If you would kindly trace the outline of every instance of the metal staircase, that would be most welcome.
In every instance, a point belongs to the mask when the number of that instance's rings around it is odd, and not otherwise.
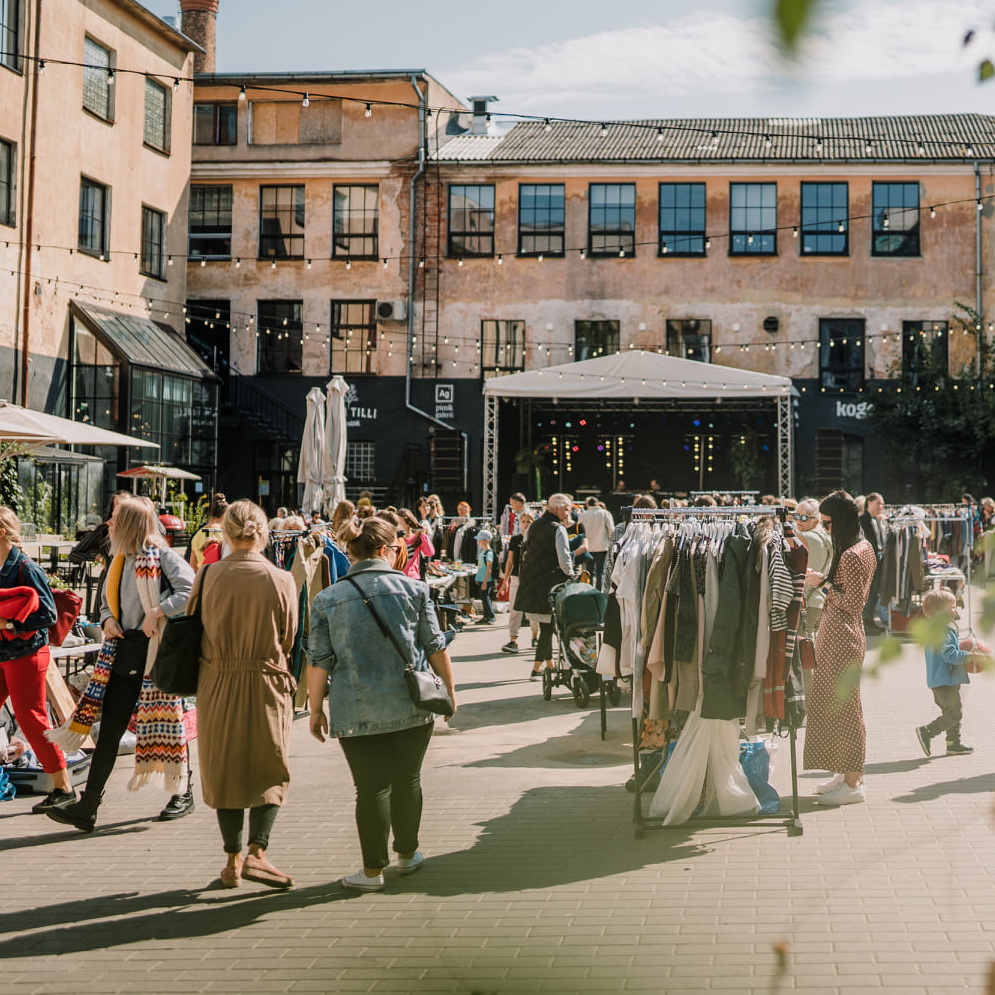
[[[232,371],[223,390],[221,409],[223,416],[247,421],[271,441],[287,446],[299,447],[303,434],[305,420],[303,414],[272,395],[249,378]]]

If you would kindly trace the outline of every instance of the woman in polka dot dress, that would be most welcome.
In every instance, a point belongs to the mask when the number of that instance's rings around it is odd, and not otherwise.
[[[861,670],[866,649],[862,612],[877,564],[876,556],[870,543],[862,537],[856,503],[843,491],[835,491],[819,504],[820,519],[833,538],[833,557],[827,576],[810,571],[805,581],[813,586],[822,586],[826,592],[825,605],[816,638],[815,651],[817,664],[812,676],[811,693],[808,701],[803,763],[805,769],[821,769],[834,772],[834,777],[816,788],[819,804],[834,806],[865,801],[863,778],[866,740],[859,686]]]

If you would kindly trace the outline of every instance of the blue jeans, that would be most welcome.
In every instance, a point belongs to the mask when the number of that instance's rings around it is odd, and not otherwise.
[[[477,582],[478,592],[481,600],[483,617],[489,619],[494,619],[495,615],[491,603],[491,597],[492,580],[486,584]]]

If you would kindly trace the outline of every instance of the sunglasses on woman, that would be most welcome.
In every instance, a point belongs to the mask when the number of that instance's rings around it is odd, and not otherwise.
[[[806,522],[810,520],[813,520],[815,516],[804,514],[795,514],[795,519],[802,522]]]

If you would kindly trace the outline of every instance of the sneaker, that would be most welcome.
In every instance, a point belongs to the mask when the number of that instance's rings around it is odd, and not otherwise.
[[[493,624],[497,620],[493,617],[482,617],[475,620],[474,624],[479,625],[489,625]]]
[[[32,806],[32,812],[36,814],[42,814],[56,808],[76,802],[78,798],[76,791],[73,789],[69,792],[64,791],[63,789],[55,788],[41,801]]]
[[[951,743],[949,741],[946,745],[946,755],[962,755],[969,754],[974,752],[974,748],[962,743]]]
[[[539,670],[533,669],[530,673],[530,680],[534,681],[542,679],[542,668],[538,669]]]
[[[817,799],[817,803],[823,806],[832,807],[864,802],[866,798],[864,785],[862,783],[853,789],[843,781],[831,790],[822,795]]]
[[[421,852],[416,851],[412,857],[408,858],[398,857],[397,864],[398,873],[403,876],[409,875],[415,873],[423,865],[425,858]]]
[[[931,756],[931,748],[930,746],[931,736],[926,726],[916,728],[916,736],[923,751],[927,757]],[[948,751],[949,753],[949,744]]]
[[[839,784],[843,783],[844,778],[843,774],[839,773],[831,778],[817,785],[814,790],[814,795],[824,795],[836,788]]]
[[[510,641],[501,647],[501,652],[508,654],[514,654],[519,652],[519,648],[516,641]]]
[[[385,886],[385,880],[382,873],[374,877],[368,877],[361,868],[357,873],[345,876],[341,880],[342,886],[348,889],[369,892],[382,891]]]

